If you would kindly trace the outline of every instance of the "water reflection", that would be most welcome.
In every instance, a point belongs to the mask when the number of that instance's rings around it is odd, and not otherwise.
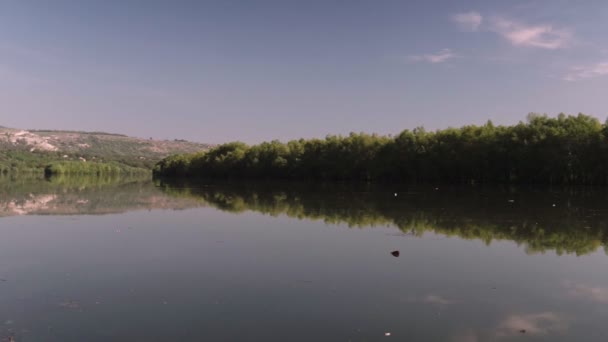
[[[0,201],[4,217],[0,221],[0,340],[14,336],[16,341],[245,341],[381,341],[390,339],[414,341],[515,341],[529,339],[548,341],[604,341],[608,332],[604,323],[608,313],[608,278],[604,270],[606,257],[601,253],[588,253],[604,247],[608,215],[603,208],[605,192],[591,189],[571,191],[543,189],[416,188],[358,185],[283,183],[230,183],[184,184],[151,181],[147,179],[54,178],[0,180]],[[528,252],[554,251],[573,254],[558,257],[553,253],[526,255],[511,240],[525,247]],[[56,217],[52,214],[96,214],[91,216]],[[138,210],[155,209],[196,208],[191,210]]]
[[[527,336],[548,338],[552,340],[561,335],[566,334],[573,320],[573,319],[564,314],[548,311],[544,312],[511,314],[503,318],[496,327],[490,327],[486,329],[480,329],[476,331],[471,329],[455,336],[451,341],[456,342],[500,341],[509,340],[519,340],[518,338]]]
[[[30,177],[0,177],[0,216],[31,215],[92,215],[118,213],[135,210],[150,209],[182,209],[200,205],[194,199],[178,198],[168,196],[155,187],[152,181],[148,178],[96,177],[54,177],[50,178]]]
[[[554,251],[558,254],[584,255],[606,247],[608,240],[608,211],[605,205],[608,195],[604,189],[581,188],[564,190],[539,189],[471,188],[401,187],[397,188],[379,185],[281,183],[255,182],[191,184],[154,181],[146,178],[85,177],[15,178],[0,177],[0,216],[31,215],[97,215],[147,209],[182,209],[198,207],[212,207],[232,214],[251,211],[273,216],[284,215],[302,220],[320,220],[330,225],[347,225],[354,228],[396,227],[395,237],[421,236],[428,231],[442,236],[481,240],[488,244],[498,240],[514,241],[530,254]]]
[[[553,333],[561,333],[567,330],[569,322],[569,319],[563,315],[558,314],[554,312],[539,312],[541,313],[518,314],[511,315],[505,318],[500,324],[496,334],[497,337],[503,337],[512,336],[518,334],[545,335]]]
[[[194,198],[202,200],[205,204],[224,211],[235,213],[253,211],[273,216],[282,215],[298,219],[321,220],[328,224],[341,224],[361,228],[384,226],[397,227],[400,231],[399,236],[420,236],[427,232],[467,239],[478,239],[488,244],[496,240],[509,240],[525,246],[527,253],[532,254],[552,250],[560,254],[566,253],[587,254],[605,247],[608,242],[608,211],[605,205],[607,197],[606,190],[586,188],[553,190],[549,189],[463,188],[449,188],[424,187],[396,189],[378,185],[344,185],[285,183],[237,183],[185,184],[162,182],[159,186],[168,194],[181,198]]]
[[[564,286],[568,291],[569,295],[575,298],[581,298],[595,302],[603,304],[608,304],[608,287],[603,287],[591,286],[587,284],[578,283],[570,281],[565,281]]]

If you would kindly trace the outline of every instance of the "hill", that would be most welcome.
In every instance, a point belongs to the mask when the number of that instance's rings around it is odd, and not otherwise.
[[[47,130],[28,130],[7,128],[0,126],[0,171],[43,169],[49,164],[55,162],[80,162],[111,163],[140,168],[150,169],[158,161],[172,154],[191,153],[209,149],[211,145],[178,140],[158,140],[137,138],[124,135],[101,132],[90,132]]]

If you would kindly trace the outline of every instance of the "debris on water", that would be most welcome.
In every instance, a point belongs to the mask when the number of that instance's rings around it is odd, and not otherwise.
[[[394,193],[394,196],[397,197],[399,195],[396,193]]]
[[[516,201],[513,199],[509,199],[508,201],[509,203],[513,203]]]
[[[436,186],[435,190],[439,190],[438,186],[437,188]]]
[[[523,334],[527,332],[526,331],[525,329],[521,329],[519,332]]]
[[[384,336],[388,336],[386,337],[391,336],[391,333],[390,332],[386,332],[384,335]]]
[[[0,282],[6,282],[7,280],[8,279],[0,278]]]
[[[400,253],[398,250],[394,250],[396,251],[392,251],[391,254],[391,255],[395,257],[399,257]]]
[[[556,204],[551,205],[554,207],[556,207]]]

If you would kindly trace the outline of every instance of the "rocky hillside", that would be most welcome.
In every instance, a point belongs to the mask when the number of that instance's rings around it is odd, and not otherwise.
[[[23,160],[34,159],[76,161],[116,162],[132,166],[151,168],[157,161],[171,154],[190,153],[208,149],[211,145],[190,142],[183,140],[157,140],[136,138],[123,135],[100,132],[89,132],[13,129],[0,126],[0,164],[13,163],[12,159]]]

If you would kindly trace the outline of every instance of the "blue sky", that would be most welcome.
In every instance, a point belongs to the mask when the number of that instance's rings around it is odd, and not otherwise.
[[[489,119],[501,124],[517,123],[530,112],[554,114],[584,112],[604,120],[608,114],[608,1],[391,1],[387,0],[217,1],[47,1],[5,0],[0,2],[0,126],[107,131],[143,137],[177,138],[216,143],[238,140],[252,143],[277,138],[281,140],[365,131],[391,135],[419,125],[431,129],[482,123]]]

